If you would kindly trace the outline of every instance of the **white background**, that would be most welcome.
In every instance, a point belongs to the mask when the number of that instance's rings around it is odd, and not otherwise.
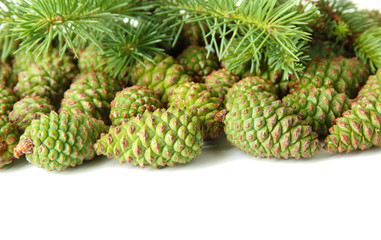
[[[202,155],[194,160],[191,164],[158,170],[148,168],[142,169],[127,165],[119,165],[118,161],[101,158],[64,172],[54,173],[39,169],[29,164],[24,160],[19,160],[9,167],[0,171],[0,239],[148,239],[293,239],[317,239],[321,240],[340,239],[381,239],[381,149],[376,149],[348,154],[331,154],[323,151],[316,157],[310,160],[271,160],[252,157],[238,151],[222,138],[207,144]],[[381,8],[381,1],[361,1],[360,7]]]

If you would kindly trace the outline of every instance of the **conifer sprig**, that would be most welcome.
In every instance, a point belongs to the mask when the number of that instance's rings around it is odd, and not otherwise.
[[[329,40],[334,42],[339,45],[345,45],[350,51],[354,51],[357,57],[370,65],[372,71],[375,72],[377,68],[381,68],[381,32],[377,25],[376,19],[369,17],[368,13],[364,11],[358,11],[356,6],[351,0],[319,0],[315,2],[318,7],[320,13],[320,17],[323,24],[317,27],[321,29],[317,33],[324,32],[323,40]]]
[[[104,50],[104,56],[106,59],[106,69],[120,78],[128,74],[128,69],[134,64],[138,62],[143,63],[143,60],[152,60],[156,54],[164,52],[164,49],[159,46],[171,41],[169,36],[160,30],[164,28],[164,26],[157,24],[140,22],[136,27],[133,23],[127,23],[120,26],[115,32],[117,34],[111,37],[107,37],[102,40],[102,47]]]
[[[1,56],[1,61],[5,61],[12,52],[16,46],[16,36],[9,34],[11,32],[12,26],[11,22],[13,22],[13,13],[8,10],[12,4],[12,2],[5,1],[1,1],[4,5],[5,9],[0,8],[0,46],[2,47]]]
[[[175,1],[169,0],[162,0],[162,13],[168,15],[167,21],[177,22],[171,27],[179,27],[180,31],[184,23],[193,22],[202,22],[206,24],[210,31],[204,34],[205,42],[213,46],[219,58],[222,59],[228,54],[232,54],[230,46],[235,45],[233,52],[235,59],[230,59],[230,61],[238,63],[244,60],[250,63],[252,69],[260,67],[258,65],[265,56],[267,62],[275,66],[279,70],[283,70],[287,73],[296,73],[302,69],[302,60],[300,57],[302,51],[301,46],[304,46],[303,42],[308,42],[310,39],[310,33],[307,26],[315,17],[315,8],[310,4],[303,6],[297,3],[300,1],[290,0],[281,1],[273,0],[255,0],[257,1],[244,0],[238,5],[236,0],[179,0]],[[273,59],[280,57],[284,61],[279,61],[274,65]],[[244,55],[251,57],[243,59]]]
[[[370,67],[373,72],[376,72],[378,68],[381,68],[381,27],[376,27],[378,28],[372,28],[366,31],[362,34],[359,37],[356,41],[354,47],[355,53],[356,51],[356,56],[365,62],[369,64]]]
[[[137,18],[146,16],[149,12],[145,11],[149,6],[138,6],[139,0],[115,0],[111,1],[107,0],[20,0],[13,2],[7,2],[7,0],[0,1],[8,8],[2,11],[12,13],[12,17],[7,23],[12,30],[11,35],[16,37],[21,43],[18,51],[24,50],[29,51],[33,49],[34,55],[37,58],[40,54],[51,46],[53,41],[59,42],[60,50],[62,54],[69,48],[76,54],[78,49],[86,42],[90,41],[99,46],[99,33],[113,34],[110,31],[109,26],[117,23],[125,18]]]
[[[319,8],[319,11],[326,25],[327,29],[331,33],[336,36],[340,41],[346,38],[355,37],[368,29],[373,27],[376,25],[375,21],[367,17],[366,13],[357,10],[357,6],[353,2],[349,0],[320,0],[315,2]]]

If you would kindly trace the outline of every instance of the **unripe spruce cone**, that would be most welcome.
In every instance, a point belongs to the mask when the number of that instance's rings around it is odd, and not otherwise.
[[[71,81],[78,72],[73,55],[68,52],[61,56],[58,48],[51,48],[46,51],[37,59],[35,59],[36,56],[31,52],[18,52],[13,56],[15,57],[13,65],[14,72],[20,72],[27,71],[32,65],[36,65],[40,68],[49,73],[53,73],[63,79],[62,80],[63,85],[66,89]]]
[[[103,134],[94,147],[98,155],[105,155],[109,158],[118,160],[122,163],[132,163],[133,165],[142,167],[149,166],[156,168],[188,163],[201,153],[201,148],[203,144],[203,140],[200,120],[195,112],[185,109],[170,108],[166,109],[158,109],[153,112],[145,112],[129,119],[128,121],[124,122],[119,126],[112,126],[107,134]]]

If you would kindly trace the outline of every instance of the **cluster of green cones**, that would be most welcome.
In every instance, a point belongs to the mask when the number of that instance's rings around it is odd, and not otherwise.
[[[135,64],[125,78],[116,78],[108,74],[100,51],[90,48],[82,49],[77,60],[68,52],[62,59],[53,48],[37,62],[26,56],[16,55],[10,64],[5,62],[1,74],[0,91],[0,169],[10,164],[14,159],[25,155],[26,160],[35,165],[50,171],[58,171],[77,166],[100,155],[137,166],[159,168],[189,163],[200,154],[205,141],[225,136],[227,140],[239,149],[256,157],[287,159],[311,158],[323,148],[330,152],[347,152],[381,146],[381,70],[372,76],[367,65],[355,58],[338,57],[314,58],[300,76],[290,76],[286,79],[269,68],[261,68],[255,72],[249,72],[242,67],[242,73],[233,74],[222,66],[229,65],[227,60],[220,61],[202,45],[197,26],[187,25],[184,35],[189,37],[188,46],[176,57],[164,54],[158,55],[151,61],[143,61]]]

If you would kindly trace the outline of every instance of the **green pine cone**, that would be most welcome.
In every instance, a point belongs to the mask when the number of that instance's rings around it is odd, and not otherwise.
[[[352,98],[356,97],[360,88],[365,82],[369,74],[368,67],[361,61],[355,58],[348,59],[348,58],[339,57],[332,59],[325,59],[310,63],[300,81],[295,78],[292,84],[293,91],[300,89],[307,89],[311,87],[322,88],[320,87],[333,88],[339,93],[345,93],[348,97]]]
[[[187,45],[197,45],[201,46],[204,45],[204,41],[202,32],[202,28],[196,23],[185,23],[183,29],[183,34],[185,41]],[[205,32],[209,31],[208,30],[205,24],[201,26],[203,27]]]
[[[94,144],[101,134],[107,132],[107,127],[103,122],[82,114],[72,114],[66,111],[58,113],[53,111],[48,115],[42,115],[40,119],[34,120],[21,137],[20,141],[14,149],[14,156],[18,159],[21,155],[25,154],[28,161],[37,166],[50,171],[55,170],[59,171],[82,164],[84,160],[89,160],[93,159],[95,155]]]
[[[97,71],[101,72],[105,70],[105,66],[106,62],[102,55],[101,51],[92,47],[87,47],[79,52],[78,66],[81,71],[84,72],[93,71]]]
[[[320,145],[317,134],[313,132],[311,127],[301,120],[298,116],[293,114],[292,110],[273,97],[267,98],[266,94],[247,93],[241,95],[232,102],[234,106],[227,114],[225,118],[225,131],[228,141],[243,151],[254,156],[285,158],[309,158],[316,154],[320,149]]]
[[[58,81],[62,84],[63,88],[67,88],[72,80],[78,72],[73,56],[69,53],[64,54],[63,57],[61,57],[57,48],[52,48],[42,54],[38,59],[34,59],[35,56],[31,53],[20,52],[16,54],[13,66],[16,72],[22,72],[30,70],[30,67],[35,65],[40,68],[46,72],[51,76],[54,76],[56,81]],[[29,73],[34,74],[33,68]]]
[[[260,93],[265,92],[270,94],[274,96],[276,96],[276,89],[273,83],[269,80],[259,77],[247,77],[236,83],[228,90],[228,92],[225,97],[225,103],[227,108],[230,109],[230,105],[229,104],[233,102],[239,95],[247,93]]]
[[[114,97],[117,92],[121,88],[120,84],[115,81],[112,77],[104,73],[100,72],[96,72],[92,72],[84,73],[78,75],[74,80],[69,90],[65,92],[64,97],[61,103],[61,109],[69,111],[76,110],[74,111],[81,110],[85,114],[92,117],[106,121],[108,121],[108,119],[110,108],[110,104]]]
[[[374,146],[379,148],[381,145],[381,125],[380,121],[381,117],[381,70],[380,70],[374,75],[369,77],[368,81],[361,90],[357,98],[352,105],[351,109],[343,113],[342,117],[337,119],[336,124],[330,130],[330,134],[325,141],[325,149],[331,152],[350,152],[359,149],[364,150]]]
[[[313,58],[315,62],[320,60],[318,59],[330,59],[342,56],[348,55],[350,54],[346,52],[344,48],[337,45],[336,46],[334,42],[328,41],[323,41],[317,40],[311,44],[311,47],[308,53],[312,60]]]
[[[102,101],[97,98],[93,98],[80,90],[76,89],[70,89],[65,92],[65,97],[63,98],[59,112],[63,110],[71,112],[75,114],[79,111],[79,112],[88,116],[93,117],[97,119],[104,119],[108,112],[108,104]]]
[[[16,96],[11,89],[5,86],[0,84],[0,116],[6,116],[12,111],[14,103],[17,101],[17,97]]]
[[[0,169],[13,162],[14,157],[13,156],[13,150],[14,146],[16,146],[19,139],[19,134],[17,129],[16,126],[9,122],[8,118],[3,116],[0,116]]]
[[[266,79],[272,82],[273,83],[277,93],[284,95],[282,96],[286,95],[289,89],[289,78],[284,76],[282,71],[277,71],[272,67],[271,67],[264,63],[262,63],[260,68],[258,70],[248,71],[243,74],[242,75],[243,78],[250,77],[260,77],[264,79]]]
[[[343,93],[341,94],[337,93],[333,88],[327,89],[319,89],[313,88],[309,90],[303,89],[295,92],[283,98],[282,101],[285,106],[290,107],[293,111],[293,113],[300,116],[301,120],[305,120],[312,128],[313,131],[321,135],[327,135],[329,128],[335,124],[336,118],[341,117],[342,113],[350,108],[350,99]]]
[[[185,74],[185,71],[182,66],[175,61],[172,57],[165,55],[158,55],[153,59],[154,63],[147,60],[144,64],[140,63],[134,65],[131,71],[131,81],[132,85],[147,86],[151,90],[155,92],[160,97],[162,104],[166,105],[168,102],[168,98],[175,88],[186,82],[190,82],[193,80],[189,75]]]
[[[358,99],[364,98],[368,98],[370,96],[377,96],[381,95],[381,69],[379,69],[376,73],[375,75],[370,75],[366,83],[359,92],[357,98]]]
[[[212,89],[208,88],[205,84],[199,83],[185,83],[173,91],[173,93],[169,99],[169,106],[177,108],[187,108],[191,110],[196,111],[198,115],[201,120],[203,127],[203,135],[204,139],[211,139],[219,137],[223,134],[223,127],[222,123],[215,121],[214,118],[217,113],[223,109],[223,103],[216,92]]]
[[[242,74],[244,78],[249,77],[256,77],[254,76],[260,77],[264,79],[270,80],[273,84],[275,84],[281,81],[282,75],[283,73],[280,71],[275,71],[274,68],[272,68],[265,65],[267,64],[263,64],[260,66],[262,67],[257,70],[252,71],[248,71],[243,74]]]
[[[212,73],[205,78],[205,82],[206,86],[210,87],[215,90],[215,91],[222,100],[226,97],[225,96],[230,88],[232,87],[234,83],[238,82],[240,78],[239,77],[232,74],[228,71],[225,69],[221,69],[219,70],[213,71]]]
[[[337,119],[336,124],[330,129],[330,133],[325,140],[325,150],[332,152],[351,152],[359,149],[364,150],[374,147],[381,147],[381,125],[380,121],[381,115],[381,95],[375,102],[365,98],[358,101],[353,105],[351,109],[343,113],[343,117]]]
[[[125,121],[132,117],[142,114],[146,111],[152,112],[163,107],[156,94],[154,92],[143,86],[132,86],[121,91],[117,93],[115,98],[111,104],[110,119],[113,125],[121,125],[123,121]]]
[[[39,119],[42,114],[48,114],[55,109],[54,108],[49,100],[38,96],[34,97],[26,97],[22,99],[14,104],[13,111],[9,113],[9,120],[18,127],[20,132],[24,132],[25,130],[30,124],[34,119]]]
[[[109,158],[117,159],[122,163],[129,162],[136,166],[144,167],[150,165],[155,168],[191,162],[193,158],[200,154],[203,143],[201,124],[200,120],[194,112],[188,110],[184,110],[173,108],[166,109],[159,109],[153,112],[145,112],[144,114],[133,117],[128,121],[119,126],[111,127],[109,133],[101,137],[94,146],[98,155],[105,155]]]
[[[23,71],[18,74],[18,82],[14,89],[15,93],[20,97],[18,98],[23,98],[28,96],[32,97],[37,96],[52,100],[54,102],[59,101],[63,94],[64,90],[65,83],[61,75],[54,71],[49,72],[40,67],[36,64],[31,64],[27,70]]]
[[[7,63],[5,62],[0,62],[0,85],[3,85],[7,87],[12,88],[16,85],[17,81],[17,74],[14,74],[12,67]]]
[[[216,56],[210,53],[208,57],[208,50],[204,47],[197,46],[195,45],[191,45],[184,50],[177,58],[178,62],[184,67],[186,74],[192,76],[196,82],[204,82],[205,77],[210,74],[215,70],[219,68],[218,60]]]
[[[63,55],[63,57],[60,56],[59,51],[58,49],[52,49],[52,50],[45,52],[44,53],[41,58],[37,60],[37,63],[47,71],[50,72],[56,71],[61,78],[62,80],[60,81],[64,89],[68,88],[71,82],[74,78],[77,75],[78,71],[76,64],[74,62],[74,58],[72,54],[67,53]]]
[[[335,36],[333,36],[332,29],[329,29],[329,25],[333,25],[332,20],[330,19],[323,19],[323,17],[318,17],[320,18],[316,18],[310,25],[313,31],[312,30],[312,35],[313,35],[312,39],[321,41],[324,40],[334,40],[335,38]]]

